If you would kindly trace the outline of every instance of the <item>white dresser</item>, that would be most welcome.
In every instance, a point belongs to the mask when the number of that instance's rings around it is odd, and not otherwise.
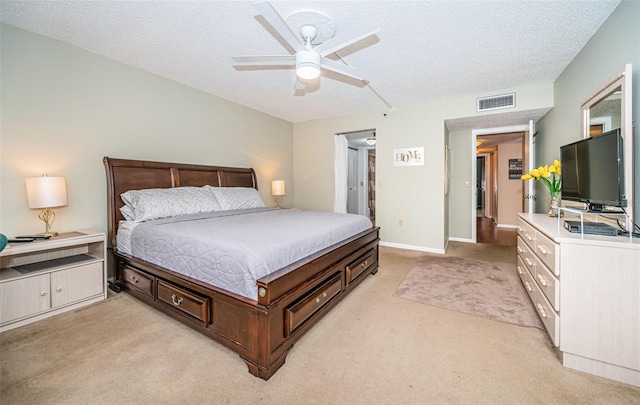
[[[630,384],[640,387],[640,238],[634,238],[573,234],[563,228],[563,219],[551,218],[544,214],[519,214],[517,271],[553,343],[561,352],[563,365],[579,370]]]

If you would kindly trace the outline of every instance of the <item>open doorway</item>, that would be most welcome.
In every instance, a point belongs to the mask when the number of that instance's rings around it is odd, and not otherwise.
[[[347,212],[360,215],[368,216],[374,224],[376,211],[375,196],[376,139],[374,129],[343,133],[348,143],[347,195]]]

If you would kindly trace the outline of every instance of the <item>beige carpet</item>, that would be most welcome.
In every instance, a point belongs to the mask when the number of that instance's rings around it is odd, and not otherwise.
[[[233,352],[125,294],[101,303],[0,334],[0,404],[374,404],[631,404],[640,402],[640,389],[565,368],[560,364],[544,332],[534,328],[524,328],[394,297],[392,293],[422,253],[382,247],[380,272],[366,280],[295,345],[283,366],[267,383],[250,375],[243,361]],[[457,248],[457,256],[462,256],[465,247]]]
[[[514,264],[462,257],[442,257],[431,255],[426,255],[419,258],[393,295],[397,297],[491,319],[517,325],[544,328],[533,306],[522,285]]]

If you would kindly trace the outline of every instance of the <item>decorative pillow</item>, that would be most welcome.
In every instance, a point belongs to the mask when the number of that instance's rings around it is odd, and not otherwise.
[[[131,190],[121,194],[121,198],[126,205],[120,209],[127,220],[142,221],[197,213],[219,211],[220,207],[216,200],[208,190],[203,187],[175,187],[177,188],[157,189]]]
[[[217,187],[205,186],[211,191],[218,203],[221,210],[233,210],[266,207],[258,191],[254,188],[240,187]]]

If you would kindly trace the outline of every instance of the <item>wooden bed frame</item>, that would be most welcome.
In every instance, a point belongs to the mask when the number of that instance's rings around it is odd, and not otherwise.
[[[239,354],[246,363],[250,373],[265,380],[269,379],[285,362],[285,358],[294,343],[370,274],[378,273],[379,228],[375,227],[262,278],[257,281],[259,296],[252,300],[122,253],[118,252],[115,238],[119,221],[124,219],[119,209],[124,205],[119,194],[132,189],[165,188],[184,186],[257,187],[256,175],[253,169],[105,158],[108,193],[108,242],[115,285],[133,296],[219,342]]]

